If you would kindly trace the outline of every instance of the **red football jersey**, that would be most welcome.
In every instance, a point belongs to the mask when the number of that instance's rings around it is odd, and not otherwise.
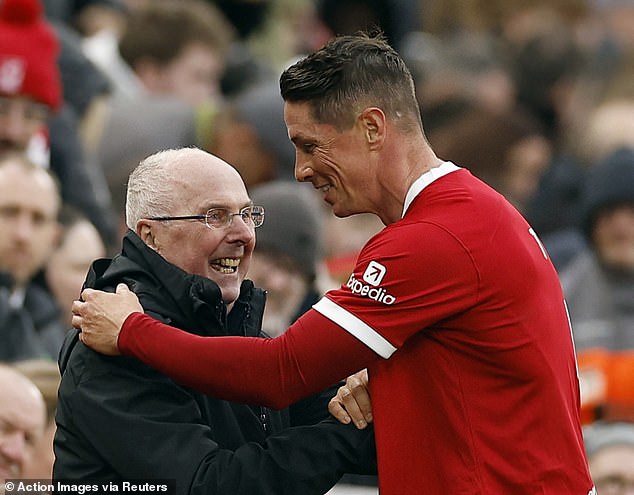
[[[375,235],[362,250],[348,282],[319,301],[314,308],[385,358],[369,368],[377,442],[381,493],[398,495],[413,493],[445,494],[586,495],[592,491],[580,426],[578,379],[568,317],[558,277],[540,241],[521,215],[499,194],[464,170],[447,163],[422,176],[412,187],[407,199],[403,218]]]

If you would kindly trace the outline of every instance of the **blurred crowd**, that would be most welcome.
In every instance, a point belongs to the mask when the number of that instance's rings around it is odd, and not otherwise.
[[[591,467],[600,494],[623,494],[634,489],[634,2],[625,0],[0,0],[0,362],[10,366],[0,371],[0,477],[50,478],[57,380],[56,353],[70,322],[70,304],[78,295],[91,261],[115,254],[126,228],[123,217],[127,176],[141,159],[161,149],[193,145],[214,153],[239,169],[255,203],[265,206],[267,219],[261,228],[249,278],[269,292],[263,330],[275,336],[331,287],[346,281],[360,246],[382,227],[374,217],[362,215],[340,220],[330,215],[310,187],[293,182],[294,150],[286,134],[278,85],[279,73],[299,56],[319,47],[333,35],[380,29],[406,60],[415,79],[425,133],[439,157],[466,168],[501,192],[527,217],[551,256],[564,287],[578,356],[583,418]],[[37,386],[32,390],[11,373],[27,376]]]

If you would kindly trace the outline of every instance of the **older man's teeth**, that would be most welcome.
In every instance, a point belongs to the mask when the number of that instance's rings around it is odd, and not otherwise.
[[[240,259],[236,258],[220,258],[222,259],[215,260],[213,264],[221,273],[234,273],[237,269],[240,263]]]

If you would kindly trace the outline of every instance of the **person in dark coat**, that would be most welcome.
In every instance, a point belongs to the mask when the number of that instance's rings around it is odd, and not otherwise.
[[[60,319],[60,311],[52,295],[36,281],[36,277],[55,248],[59,231],[57,217],[61,202],[59,188],[53,175],[21,155],[0,156],[0,361],[11,362],[19,360],[36,358],[55,359],[61,346],[66,329]]]

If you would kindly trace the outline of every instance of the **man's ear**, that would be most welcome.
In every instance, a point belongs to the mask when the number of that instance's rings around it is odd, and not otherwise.
[[[363,127],[367,141],[372,151],[380,148],[385,140],[386,128],[386,117],[384,113],[380,108],[374,107],[368,107],[361,112],[359,116],[359,122]]]
[[[136,233],[147,246],[158,252],[157,240],[156,242],[155,233],[152,223],[149,221],[142,219],[137,222],[136,227]]]

